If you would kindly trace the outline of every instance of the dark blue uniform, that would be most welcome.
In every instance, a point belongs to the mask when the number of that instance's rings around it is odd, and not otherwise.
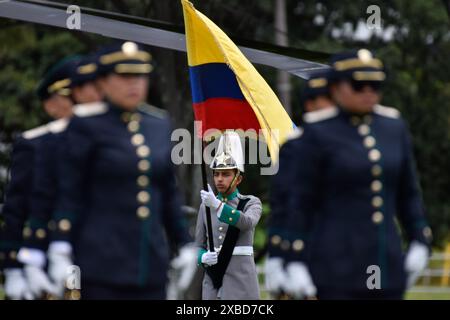
[[[23,243],[24,238],[26,239],[32,236],[33,234],[30,228],[25,226],[30,210],[30,202],[33,180],[33,176],[36,171],[34,166],[37,153],[41,144],[48,136],[48,131],[46,126],[42,126],[25,132],[14,142],[11,164],[11,179],[7,190],[5,203],[2,212],[4,223],[2,227],[1,238],[1,250],[0,254],[4,260],[4,268],[11,268],[20,267],[21,265],[16,259],[17,253]]]
[[[178,246],[188,241],[187,229],[181,214],[179,195],[175,183],[174,169],[172,165],[170,137],[171,131],[170,121],[160,109],[144,105],[134,112],[130,113],[110,104],[100,103],[92,108],[83,116],[74,116],[63,136],[63,149],[60,174],[61,178],[59,204],[55,215],[56,229],[55,240],[70,240],[74,246],[75,263],[81,268],[82,296],[89,299],[89,288],[95,288],[97,293],[103,290],[107,293],[107,287],[124,288],[152,288],[156,295],[146,297],[165,299],[166,275],[169,261],[171,244]]]
[[[30,206],[28,214],[29,221],[28,226],[24,231],[25,240],[23,246],[27,248],[38,249],[45,252],[48,246],[50,233],[54,227],[54,223],[50,220],[54,211],[57,194],[57,186],[58,146],[60,138],[60,133],[64,130],[67,125],[67,119],[60,119],[49,123],[46,126],[48,132],[42,140],[39,150],[36,154],[34,161],[35,170],[33,172],[33,179],[28,182],[31,188],[30,195]],[[46,73],[38,87],[37,94],[42,101],[49,99],[55,94],[67,97],[71,94],[72,81],[75,71],[81,60],[79,56],[73,56],[64,59],[57,63]]]
[[[269,224],[269,240],[268,251],[270,257],[276,256],[285,258],[284,253],[289,249],[289,244],[286,240],[282,243],[282,239],[290,238],[285,227],[289,213],[287,206],[291,192],[292,185],[296,182],[293,176],[294,169],[298,164],[292,160],[295,155],[295,144],[294,140],[303,134],[303,128],[300,127],[295,129],[284,144],[280,148],[278,165],[280,170],[271,178],[271,187],[270,198],[271,212]],[[320,96],[329,97],[327,82],[328,72],[319,72],[312,75],[308,80],[302,93],[302,100],[301,109],[303,114],[309,111],[305,109],[305,105],[308,100],[313,100]]]
[[[42,141],[38,152],[35,157],[35,169],[33,175],[32,186],[32,190],[30,194],[30,199],[29,220],[28,227],[25,231],[24,247],[47,251],[51,233],[55,228],[55,223],[51,220],[55,207],[58,195],[58,176],[59,156],[61,140],[61,136],[67,125],[68,119],[61,119],[52,122],[47,125],[49,132]]]
[[[415,173],[410,137],[405,124],[395,109],[376,105],[372,113],[363,116],[353,115],[336,108],[313,112],[307,116],[303,134],[293,142],[295,170],[289,206],[290,210],[285,229],[286,238],[282,239],[287,245],[284,249],[287,261],[301,261],[307,264],[318,291],[319,298],[348,298],[353,293],[367,293],[368,266],[375,265],[380,267],[382,292],[401,295],[405,288],[406,277],[399,230],[396,220],[402,225],[407,241],[415,240],[428,245],[432,234],[426,221],[418,183]]]
[[[271,210],[268,234],[269,241],[268,246],[268,252],[270,257],[280,257],[285,258],[285,254],[289,247],[289,243],[285,241],[282,245],[282,240],[290,238],[286,227],[287,219],[289,215],[289,210],[287,210],[287,205],[291,193],[292,183],[294,183],[292,173],[296,164],[292,161],[295,143],[294,139],[301,135],[304,129],[300,128],[297,128],[294,133],[285,144],[283,144],[280,150],[278,163],[279,167],[277,174],[272,177],[271,180],[270,202]]]

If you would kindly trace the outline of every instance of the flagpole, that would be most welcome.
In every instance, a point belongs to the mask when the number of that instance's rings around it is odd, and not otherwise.
[[[210,207],[206,206],[205,207],[206,211],[207,229],[209,244],[210,252],[214,252],[215,251],[214,246],[214,242],[212,226],[211,217],[211,212]],[[201,137],[202,141],[201,146],[202,146],[201,151],[201,168],[202,172],[203,190],[208,191],[207,181],[206,168],[204,160],[204,147],[205,143]]]

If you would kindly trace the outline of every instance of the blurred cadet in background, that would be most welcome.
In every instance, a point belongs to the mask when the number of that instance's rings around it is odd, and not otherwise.
[[[49,134],[45,142],[41,145],[34,164],[37,169],[34,174],[28,225],[24,230],[24,244],[19,253],[19,258],[24,264],[40,267],[42,272],[46,259],[45,254],[48,248],[48,268],[50,280],[55,281],[61,278],[60,273],[66,275],[67,271],[55,268],[62,265],[59,261],[65,257],[61,252],[66,249],[55,241],[49,245],[51,231],[55,229],[55,223],[51,220],[56,204],[59,193],[59,180],[65,178],[58,175],[58,168],[61,163],[60,152],[64,132],[73,113],[83,113],[94,105],[93,103],[100,101],[102,97],[95,83],[97,77],[95,59],[91,56],[75,56],[66,58],[63,62],[67,78],[62,79],[60,83],[69,83],[67,93],[74,107],[68,112],[65,117],[48,124]],[[45,293],[50,285],[43,276],[35,276],[33,279],[31,275],[29,280],[33,285],[34,291]],[[58,290],[63,286],[56,286],[52,285],[53,289],[51,294],[61,298],[64,291]]]
[[[81,299],[165,299],[167,276],[171,247],[180,253],[172,262],[173,267],[185,271],[181,278],[185,282],[180,288],[187,287],[195,270],[195,248],[189,242],[189,237],[180,206],[180,195],[176,186],[175,175],[171,159],[171,125],[167,114],[161,110],[145,103],[147,97],[149,74],[152,70],[151,55],[134,42],[126,42],[102,48],[98,53],[99,84],[106,101],[97,104],[72,118],[64,136],[61,166],[59,173],[61,177],[60,194],[54,216],[56,227],[54,239],[61,249],[54,269],[65,270],[73,262],[81,269]],[[66,283],[63,271],[56,283],[60,285]]]
[[[292,153],[294,144],[293,140],[301,135],[303,129],[299,126],[282,146],[280,150],[279,163],[279,169],[276,175],[272,176],[270,197],[271,213],[269,223],[268,239],[269,237],[268,251],[269,255],[265,264],[265,285],[267,290],[274,296],[280,298],[284,298],[284,289],[287,279],[287,275],[284,266],[285,263],[284,254],[288,252],[289,247],[286,242],[281,245],[281,239],[286,237],[285,225],[289,210],[288,205],[289,194],[293,184],[298,182],[293,179],[292,169],[299,164],[293,161],[294,157]],[[301,107],[304,118],[308,118],[310,112],[316,111],[328,108],[332,108],[334,104],[330,97],[328,84],[329,78],[329,71],[324,71],[313,74],[307,81],[304,89],[301,93]]]
[[[23,245],[23,240],[28,237],[45,238],[47,234],[42,228],[38,227],[31,231],[30,227],[24,227],[32,208],[31,203],[31,196],[34,176],[38,175],[41,168],[36,167],[36,156],[41,153],[42,146],[48,142],[50,136],[49,125],[44,125],[24,132],[14,143],[11,164],[11,179],[9,184],[4,207],[2,212],[4,223],[1,233],[2,254],[5,258],[4,270],[5,278],[5,293],[7,298],[14,299],[23,299],[40,298],[44,293],[53,289],[45,273],[42,269],[45,265],[45,257],[37,258],[35,265],[27,264],[22,270],[22,263],[17,260],[18,249]],[[70,80],[68,80],[73,61],[62,61],[54,66],[43,78],[38,89],[38,95],[43,104],[44,109],[50,118],[57,119],[65,118],[71,113],[72,103],[70,97]]]
[[[331,61],[332,69],[330,89],[331,95],[337,106],[307,114],[302,133],[293,142],[294,182],[289,193],[289,210],[284,229],[286,233],[278,241],[287,263],[286,291],[297,298],[316,296],[320,299],[401,299],[407,286],[411,286],[419,274],[426,266],[430,249],[431,231],[426,221],[418,182],[415,171],[409,132],[398,111],[378,104],[381,98],[380,86],[385,78],[382,62],[374,57],[370,51],[361,49],[334,55]],[[403,228],[405,237],[409,244],[406,258],[403,253],[400,234],[396,222],[396,218]]]

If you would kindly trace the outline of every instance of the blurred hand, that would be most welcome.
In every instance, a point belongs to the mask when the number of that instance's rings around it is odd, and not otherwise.
[[[24,272],[30,289],[34,296],[38,298],[43,296],[46,294],[57,295],[58,291],[55,285],[51,283],[44,270],[38,267],[31,265],[24,265]]]
[[[305,297],[313,297],[317,294],[317,290],[313,282],[307,267],[304,263],[300,262],[292,262],[287,265],[287,277],[288,277],[285,288],[287,293],[293,296],[298,299],[301,299]]]
[[[179,270],[180,274],[177,284],[177,288],[182,291],[187,290],[195,274],[197,267],[197,247],[192,244],[187,244],[179,250],[179,255],[171,261],[171,265],[175,270]]]
[[[408,276],[407,283],[407,289],[413,286],[422,272],[423,272],[426,267],[428,262],[429,250],[427,246],[417,241],[413,241],[410,245],[405,261],[405,270]]]
[[[4,270],[5,279],[4,288],[6,297],[12,300],[33,300],[33,295],[29,287],[25,277],[21,268],[13,268]]]
[[[266,260],[264,269],[265,271],[265,288],[273,295],[280,294],[288,280],[288,276],[283,266],[283,259],[276,257],[271,257]]]
[[[70,268],[73,264],[71,256],[72,248],[70,244],[66,242],[54,242],[49,245],[48,254],[48,270],[50,278],[53,280],[57,289],[57,295],[60,299],[64,297],[64,293],[66,286],[66,282],[70,273]]]

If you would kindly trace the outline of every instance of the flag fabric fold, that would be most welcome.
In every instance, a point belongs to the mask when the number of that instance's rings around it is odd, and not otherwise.
[[[227,35],[207,17],[195,9],[191,2],[182,0],[186,34],[186,42],[191,86],[195,119],[202,122],[202,127],[198,134],[203,137],[205,131],[212,129],[224,130],[231,129],[239,129],[244,130],[253,129],[257,131],[261,130],[269,150],[273,162],[277,161],[279,147],[293,130],[295,126],[273,91],[263,78]]]

